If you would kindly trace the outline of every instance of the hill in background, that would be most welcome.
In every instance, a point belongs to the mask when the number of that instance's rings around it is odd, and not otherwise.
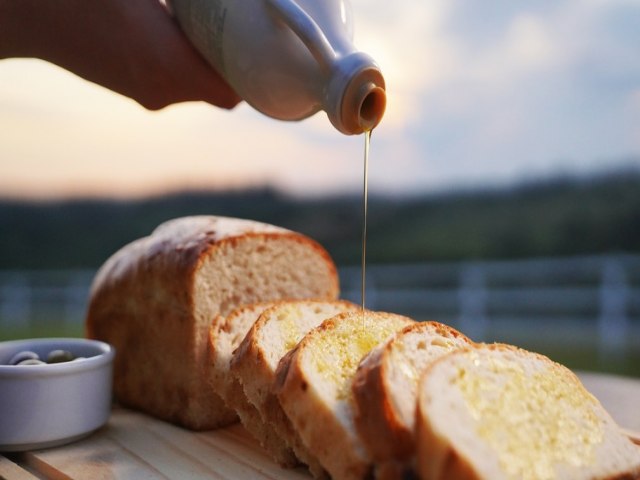
[[[530,183],[507,189],[478,191],[463,191],[428,196],[384,197],[374,195],[370,197],[367,254],[371,263],[473,259],[493,259],[617,252],[640,252],[640,172],[632,171],[579,179],[563,178],[551,181]],[[307,199],[292,198],[270,189],[215,192],[189,192],[136,200],[77,200],[44,202],[9,200],[0,200],[0,269],[95,268],[121,246],[152,231],[160,222],[180,216],[206,214],[250,218],[279,225],[307,234],[322,243],[340,264],[355,264],[360,261],[362,222],[362,200],[361,195]]]

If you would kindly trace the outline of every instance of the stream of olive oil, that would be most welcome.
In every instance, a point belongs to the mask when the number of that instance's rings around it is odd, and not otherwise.
[[[363,215],[362,238],[361,278],[361,289],[362,311],[363,327],[364,329],[365,317],[365,304],[366,282],[366,253],[368,204],[368,177],[369,157],[371,130],[366,130],[364,137],[365,141],[364,150],[364,164],[363,187]]]

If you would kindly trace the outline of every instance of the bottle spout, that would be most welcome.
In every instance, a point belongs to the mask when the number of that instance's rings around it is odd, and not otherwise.
[[[325,97],[325,109],[332,124],[341,132],[349,135],[358,134],[371,130],[379,124],[384,114],[386,106],[386,94],[384,77],[376,63],[368,56],[361,52],[355,52],[341,59],[335,64]]]
[[[379,124],[384,114],[386,106],[386,92],[384,88],[374,82],[370,82],[361,88],[361,96],[362,100],[357,102],[360,104],[359,109],[359,117],[358,121],[363,131],[370,131]],[[348,114],[346,111],[344,114]]]

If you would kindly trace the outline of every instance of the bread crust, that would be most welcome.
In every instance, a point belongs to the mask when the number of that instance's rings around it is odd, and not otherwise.
[[[432,331],[444,337],[458,339],[464,342],[472,343],[466,336],[449,326],[433,321],[427,321],[407,326],[386,342],[373,350],[360,363],[352,385],[355,409],[354,420],[359,433],[373,458],[378,463],[398,463],[396,470],[406,470],[402,466],[415,454],[415,432],[406,425],[391,394],[395,387],[390,383],[391,375],[389,371],[393,363],[392,351],[397,343],[402,341],[404,335],[423,332],[428,333]]]
[[[296,351],[292,351],[283,358],[279,367],[274,388],[280,402],[294,408],[298,408],[302,411],[295,419],[289,418],[293,421],[294,427],[304,439],[304,443],[308,449],[321,458],[330,456],[333,451],[351,451],[357,448],[346,438],[338,432],[330,428],[317,429],[314,425],[326,426],[335,424],[335,412],[328,408],[318,398],[314,401],[310,400],[313,395],[305,374],[295,365]],[[364,457],[360,462],[347,465],[343,472],[344,476],[335,478],[365,478],[369,467]]]
[[[285,412],[300,435],[307,448],[314,453],[333,478],[344,480],[370,478],[373,474],[373,466],[366,450],[354,430],[353,434],[346,434],[344,426],[338,416],[349,416],[351,413],[337,412],[322,399],[313,382],[304,370],[303,357],[305,351],[311,344],[316,336],[335,329],[340,322],[353,315],[348,312],[327,320],[306,335],[300,343],[281,360],[277,370],[274,390]],[[406,320],[405,326],[414,320],[394,314],[395,321]],[[378,320],[382,322],[385,314],[381,314]],[[348,404],[343,408],[350,408]]]
[[[336,297],[339,287],[336,268],[327,252],[316,242],[302,235],[277,227],[247,220],[202,216],[177,219],[161,225],[150,235],[126,245],[105,262],[98,272],[92,285],[86,323],[86,336],[113,344],[117,352],[114,363],[114,394],[120,403],[194,430],[213,429],[235,421],[236,414],[227,407],[206,378],[208,327],[215,316],[227,314],[242,301],[230,288],[216,304],[205,305],[197,298],[201,294],[198,276],[206,260],[231,251],[242,242],[256,241],[256,247],[274,242],[291,242],[303,245],[326,269],[328,285],[325,294],[329,297]],[[273,291],[270,298],[254,298],[264,301],[286,297],[286,292]]]
[[[482,478],[473,466],[472,462],[462,454],[445,438],[435,430],[422,412],[422,403],[419,398],[416,410],[416,451],[417,455],[416,468],[421,480],[490,480]],[[467,348],[460,349],[433,362],[421,376],[424,380],[439,363],[446,361],[448,356],[463,351],[471,351],[475,348],[501,349],[503,346],[507,349],[520,350],[519,348],[501,344],[477,344]]]
[[[237,414],[245,428],[273,458],[280,465],[286,467],[293,467],[300,464],[293,453],[271,427],[263,422],[259,413],[248,401],[239,382],[234,378],[229,369],[232,354],[262,311],[273,305],[273,302],[262,302],[238,308],[225,317],[219,316],[215,318],[209,330],[209,362],[211,373],[210,377],[214,390],[219,393],[227,406]]]
[[[209,329],[208,348],[208,359],[211,372],[209,379],[213,384],[214,390],[216,390],[227,404],[235,402],[234,394],[236,391],[234,377],[230,369],[232,357],[234,353],[255,322],[263,311],[279,302],[259,302],[238,308],[226,316],[218,315],[213,321]]]
[[[377,348],[361,362],[352,385],[356,405],[354,419],[361,437],[365,442],[375,461],[385,457],[387,440],[395,445],[394,452],[403,452],[407,451],[407,445],[411,443],[411,435],[403,430],[395,414],[394,408],[385,392],[384,366],[383,359],[386,351],[382,348]],[[384,438],[375,438],[379,436]]]
[[[314,478],[326,478],[327,474],[313,454],[305,447],[282,408],[272,389],[275,373],[270,362],[266,358],[265,345],[263,345],[264,330],[269,322],[273,322],[273,315],[284,307],[293,307],[301,309],[317,307],[326,308],[329,304],[336,309],[348,310],[355,310],[359,307],[350,302],[342,300],[329,301],[328,300],[304,300],[275,302],[269,309],[265,309],[251,328],[234,354],[231,363],[231,369],[234,375],[243,385],[245,393],[251,403],[257,408],[264,422],[270,424],[292,449],[300,460],[307,465]]]
[[[471,462],[454,449],[451,444],[437,434],[419,414],[416,420],[416,436],[421,440],[416,443],[417,460],[416,465],[420,480],[483,480],[473,468]]]

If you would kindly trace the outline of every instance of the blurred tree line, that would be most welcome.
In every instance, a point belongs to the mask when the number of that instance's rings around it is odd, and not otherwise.
[[[618,252],[640,252],[640,172],[629,171],[586,178],[560,178],[550,181],[529,183],[503,189],[452,192],[434,195],[397,197],[372,195],[369,201],[367,257],[370,262],[389,262],[509,258]],[[178,216],[207,214],[249,218],[275,224],[307,234],[322,243],[340,264],[354,264],[360,262],[362,222],[362,197],[358,195],[307,199],[292,198],[269,188],[241,191],[215,192],[190,192],[136,200],[104,200],[32,201],[0,200],[0,269],[95,268],[121,246],[152,231],[159,223]]]

